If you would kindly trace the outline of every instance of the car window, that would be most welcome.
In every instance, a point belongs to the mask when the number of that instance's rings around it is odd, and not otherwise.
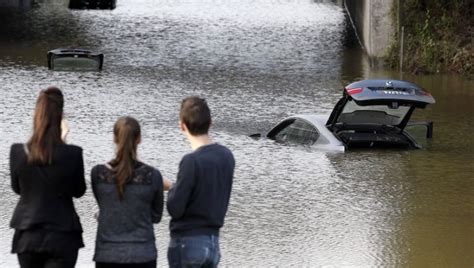
[[[69,71],[96,71],[100,69],[100,61],[94,58],[80,57],[56,57],[52,58],[52,62],[53,61],[52,65],[54,70]]]
[[[315,127],[309,123],[305,121],[300,119],[296,119],[291,123],[284,128],[274,136],[275,140],[279,142],[294,144],[312,145],[316,142],[319,136],[319,133]]]
[[[396,108],[390,108],[386,105],[376,105],[358,106],[355,102],[351,100],[346,103],[342,112],[337,121],[340,122],[350,124],[362,124],[367,123],[371,124],[392,125],[399,125],[409,110],[411,108],[407,106],[400,106]]]

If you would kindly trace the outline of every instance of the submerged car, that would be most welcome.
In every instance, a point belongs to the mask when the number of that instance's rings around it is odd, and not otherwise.
[[[69,8],[72,9],[115,9],[116,7],[116,0],[70,0],[69,3]]]
[[[410,125],[418,125],[426,127],[426,138],[432,138],[433,122],[411,122],[410,118],[416,108],[423,108],[436,102],[430,93],[412,83],[399,80],[364,80],[350,84],[344,88],[342,98],[338,101],[330,115],[304,114],[296,115],[286,118],[271,129],[264,137],[283,143],[309,145],[325,149],[344,151],[356,148],[394,147],[399,148],[421,148],[420,144],[404,129]],[[250,136],[256,138],[263,135],[255,134]]]
[[[84,49],[60,48],[49,51],[47,55],[48,65],[49,70],[63,71],[98,71],[102,70],[104,55],[101,53],[97,53]]]

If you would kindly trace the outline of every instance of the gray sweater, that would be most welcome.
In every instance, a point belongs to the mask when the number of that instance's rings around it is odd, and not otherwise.
[[[95,166],[91,172],[91,182],[93,192],[99,207],[98,225],[94,261],[99,262],[124,263],[137,263],[154,261],[157,257],[153,224],[161,221],[163,206],[163,183],[161,174],[158,170],[143,163],[137,162],[132,176],[125,186],[123,201],[119,201],[115,180],[115,176],[108,164]]]

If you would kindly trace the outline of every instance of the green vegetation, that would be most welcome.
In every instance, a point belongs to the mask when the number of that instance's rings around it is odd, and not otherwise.
[[[472,77],[474,70],[474,47],[473,43],[474,35],[474,3],[470,0],[401,0],[401,25],[404,26],[404,59],[403,66],[404,70],[417,73],[453,72],[467,75]],[[397,29],[394,40],[396,40],[389,50],[387,61],[390,66],[394,68],[399,68],[400,39],[399,38],[399,25],[397,25]],[[394,21],[399,21],[398,10],[398,1],[395,1],[392,14]]]

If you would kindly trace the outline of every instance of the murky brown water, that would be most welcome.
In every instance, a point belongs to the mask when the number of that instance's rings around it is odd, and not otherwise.
[[[12,193],[9,185],[8,154],[10,144],[27,140],[30,133],[34,102],[39,89],[54,84],[63,89],[66,96],[66,113],[71,129],[69,141],[84,148],[87,173],[93,165],[109,160],[113,154],[111,129],[116,117],[127,114],[135,116],[142,122],[144,137],[139,151],[142,160],[158,167],[164,175],[174,179],[181,156],[191,150],[177,127],[177,110],[182,97],[197,93],[207,98],[214,115],[213,138],[233,149],[237,160],[234,189],[230,209],[222,235],[223,266],[372,267],[474,267],[474,83],[455,76],[403,77],[430,90],[437,100],[436,104],[414,115],[418,119],[431,119],[435,121],[434,139],[420,151],[361,151],[345,153],[329,153],[303,147],[287,147],[268,141],[254,141],[247,134],[265,130],[284,117],[296,113],[329,113],[340,95],[343,84],[360,78],[379,77],[399,78],[397,73],[369,71],[359,51],[343,47],[345,24],[343,10],[337,6],[300,0],[218,1],[194,0],[179,1],[141,0],[120,0],[115,11],[70,11],[51,0],[28,12],[0,11],[0,82],[2,93],[0,100],[0,194],[0,267],[17,267],[16,256],[9,253],[13,231],[7,226],[18,197]],[[47,70],[45,56],[49,49],[68,46],[90,47],[106,54],[105,70],[100,73],[60,73]],[[92,215],[97,209],[90,191],[76,202],[85,230],[86,247],[80,251],[78,267],[91,267],[96,225]],[[160,266],[165,267],[169,217],[156,227]]]

